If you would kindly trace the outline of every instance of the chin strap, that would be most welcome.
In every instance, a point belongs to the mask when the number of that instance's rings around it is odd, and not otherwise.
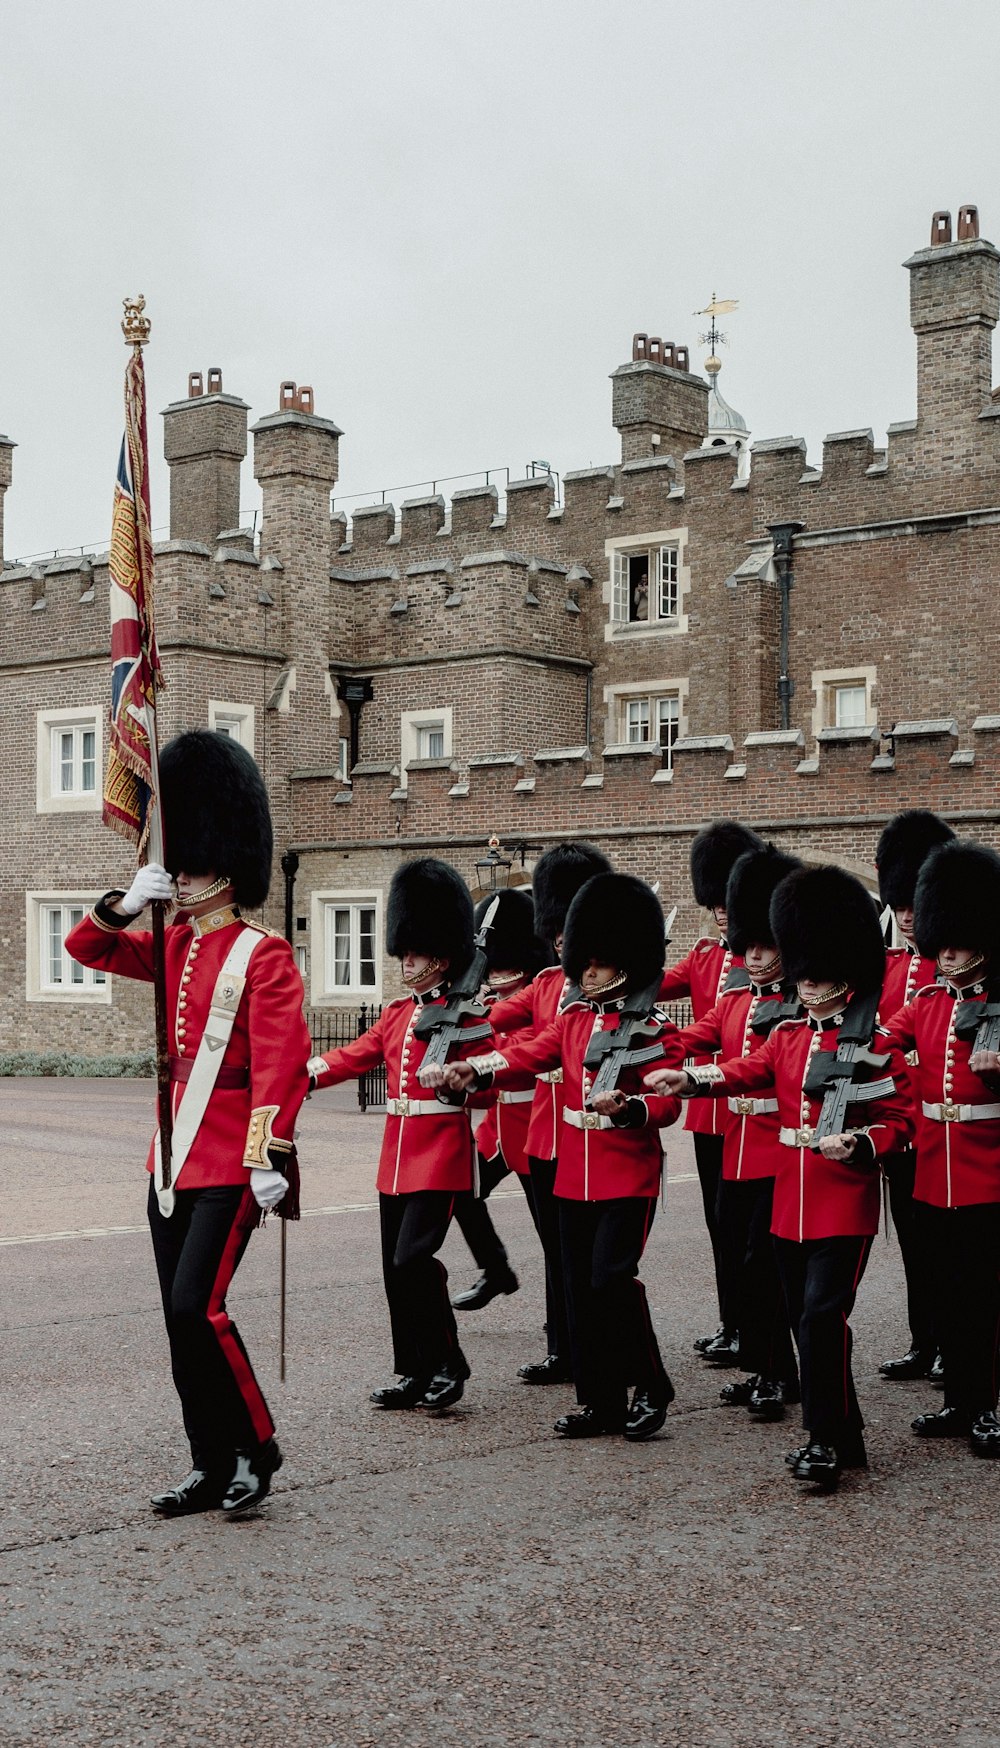
[[[189,909],[206,901],[218,896],[231,886],[231,878],[226,875],[222,875],[206,888],[196,894],[185,897],[178,897],[176,901],[178,908]]]
[[[408,979],[401,971],[401,980],[405,988],[412,990],[418,984],[422,983],[428,977],[433,978],[442,968],[442,961],[436,958],[430,960],[427,966],[421,971]]]
[[[800,995],[801,1005],[808,1011],[813,1011],[830,1003],[838,1003],[847,992],[850,987],[848,983],[843,983],[828,991],[822,996],[809,1000]]]

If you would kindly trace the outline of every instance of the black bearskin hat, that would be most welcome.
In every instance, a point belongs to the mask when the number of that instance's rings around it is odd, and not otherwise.
[[[734,821],[718,820],[704,827],[697,833],[692,843],[690,855],[691,877],[695,899],[703,908],[712,909],[725,905],[727,884],[732,867],[738,857],[749,850],[762,850],[765,846],[763,840],[749,829]]]
[[[260,907],[268,895],[272,865],[273,835],[267,793],[261,773],[251,754],[234,739],[212,730],[194,730],[174,738],[160,751],[159,764],[166,866],[170,873],[228,875],[238,904],[246,908]]]
[[[568,908],[581,887],[595,875],[611,873],[612,866],[608,858],[594,846],[583,842],[566,842],[555,846],[541,856],[534,870],[532,880],[536,931],[543,941],[552,942],[563,930]]]
[[[658,897],[644,881],[632,875],[609,873],[596,875],[583,886],[573,900],[566,915],[561,963],[568,977],[578,983],[591,958],[625,972],[630,990],[642,989],[662,972],[666,948],[665,919]]]
[[[912,908],[917,880],[922,864],[931,850],[955,837],[951,827],[935,813],[920,808],[899,813],[887,823],[880,836],[875,855],[881,901],[895,910]]]
[[[394,873],[388,894],[386,928],[386,951],[391,957],[402,958],[407,951],[448,960],[451,978],[460,975],[467,966],[473,954],[473,903],[468,886],[453,866],[434,858],[422,858],[403,863]]]
[[[769,916],[770,904],[775,888],[785,876],[803,866],[799,860],[777,850],[771,843],[763,849],[748,851],[738,857],[732,868],[726,890],[727,942],[734,954],[742,957],[752,944],[775,946]]]
[[[885,968],[885,949],[874,898],[856,877],[835,865],[801,867],[784,878],[774,892],[770,909],[771,931],[781,955],[784,973],[792,981],[812,980],[848,984],[856,994],[871,994],[881,989]]]
[[[1000,970],[1000,857],[990,848],[973,842],[956,840],[938,847],[927,856],[917,878],[914,907],[914,932],[920,954],[934,960],[945,947],[966,948],[985,955]]]
[[[496,895],[490,894],[480,900],[475,907],[475,924],[478,931],[495,895],[499,901],[485,944],[488,971],[521,970],[530,977],[551,961],[547,949],[534,933],[534,908],[529,887],[507,888]]]

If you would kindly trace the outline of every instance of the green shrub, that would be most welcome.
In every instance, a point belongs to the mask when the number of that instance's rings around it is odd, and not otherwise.
[[[83,1056],[64,1051],[38,1052],[0,1052],[0,1077],[70,1077],[155,1078],[155,1055],[151,1052],[113,1054],[91,1057]]]

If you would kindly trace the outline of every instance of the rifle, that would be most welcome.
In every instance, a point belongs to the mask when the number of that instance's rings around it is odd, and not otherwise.
[[[487,971],[486,940],[499,904],[498,895],[486,911],[480,930],[474,939],[475,951],[466,969],[449,987],[444,1005],[429,1005],[423,1008],[413,1028],[414,1035],[428,1042],[422,1065],[445,1066],[452,1045],[460,1041],[467,1043],[492,1037],[492,1028],[486,1016],[488,1009],[478,996]],[[462,1025],[465,1015],[485,1020],[483,1024],[476,1026]]]
[[[662,1042],[632,1048],[632,1040],[659,1034],[662,1024],[657,1008],[662,973],[644,989],[625,999],[618,1027],[612,1032],[594,1032],[584,1057],[584,1068],[596,1071],[591,1090],[590,1103],[598,1095],[615,1090],[622,1072],[627,1067],[649,1062],[662,1057]]]
[[[855,1081],[854,1074],[857,1067],[885,1068],[890,1054],[873,1052],[870,1047],[874,1033],[880,992],[868,995],[852,998],[840,1029],[836,1052],[822,1051],[815,1056],[803,1086],[804,1091],[814,1097],[822,1094],[822,1107],[809,1146],[814,1152],[823,1138],[844,1133],[847,1129],[847,1111],[851,1103],[866,1102],[885,1095],[893,1086],[892,1078],[866,1082]]]
[[[979,1051],[1000,1051],[1000,1002],[988,988],[985,1000],[964,1000],[957,1005],[954,1023],[955,1036],[971,1042],[971,1055]]]
[[[803,1018],[804,1011],[799,1000],[795,987],[784,987],[780,1001],[761,1002],[749,1029],[756,1035],[766,1037],[780,1024],[789,1020],[799,1020]]]

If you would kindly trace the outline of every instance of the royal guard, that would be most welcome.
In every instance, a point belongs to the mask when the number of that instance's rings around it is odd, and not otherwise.
[[[719,820],[701,829],[692,841],[690,860],[692,886],[696,902],[711,913],[718,932],[717,937],[701,937],[687,955],[665,973],[661,994],[663,1001],[689,996],[694,1022],[701,1020],[715,1006],[729,982],[743,982],[741,960],[732,950],[727,937],[726,893],[729,876],[736,859],[747,850],[764,848],[761,838],[735,821]],[[717,1209],[723,1152],[724,1112],[709,1101],[695,1101],[686,1112],[685,1127],[692,1134],[706,1224],[712,1248],[718,1297],[720,1326],[714,1335],[697,1338],[695,1348],[718,1365],[738,1364],[738,1333],[720,1240]],[[706,1054],[696,1059],[703,1063],[712,1059]]]
[[[776,1096],[730,1096],[720,1104],[724,1120],[722,1176],[719,1189],[718,1217],[725,1276],[731,1281],[739,1339],[739,1364],[749,1376],[724,1386],[719,1397],[729,1405],[746,1405],[754,1420],[781,1420],[787,1403],[799,1402],[798,1371],[771,1231],[775,1179],[780,1158],[780,1120]],[[734,864],[726,889],[727,938],[734,954],[744,962],[748,984],[725,991],[705,1019],[681,1030],[686,1053],[693,1057],[747,1058],[759,1051],[777,1024],[802,1015],[795,989],[786,977],[769,918],[770,901],[779,882],[802,864],[770,846],[742,854]]]
[[[528,1362],[518,1368],[518,1376],[528,1385],[560,1384],[570,1380],[571,1370],[557,1207],[553,1193],[562,1128],[563,1089],[560,1065],[537,1076],[526,1141],[529,1173],[526,1185],[532,1214],[545,1256],[547,1354],[543,1360]],[[535,930],[540,940],[559,956],[567,910],[579,889],[597,873],[611,873],[611,862],[590,843],[566,842],[555,846],[540,857],[532,876]],[[528,986],[506,999],[501,998],[491,1010],[491,1022],[500,1035],[539,1033],[554,1019],[571,988],[561,964],[541,970]]]
[[[1000,1456],[1000,1423],[996,1415],[998,1346],[1000,1335],[1000,856],[982,845],[956,841],[934,849],[922,864],[915,891],[914,930],[919,953],[936,964],[939,981],[924,986],[889,1022],[889,1033],[902,1050],[917,1053],[914,1070],[917,1135],[914,1211],[932,1267],[933,1315],[944,1363],[945,1407],[916,1418],[912,1428],[921,1438],[968,1437],[977,1456]]]
[[[914,936],[914,895],[920,868],[932,849],[955,838],[952,829],[935,813],[915,808],[896,815],[883,829],[875,852],[881,902],[891,908],[903,945],[889,948],[879,1017],[884,1024],[922,988],[936,981],[936,964],[919,953]],[[931,1259],[924,1252],[922,1223],[914,1216],[913,1194],[916,1164],[914,1147],[882,1162],[889,1188],[890,1204],[904,1269],[911,1346],[904,1355],[880,1363],[879,1373],[892,1382],[928,1376],[936,1380],[943,1375],[932,1311]]]
[[[389,1310],[397,1382],[374,1391],[370,1399],[379,1409],[447,1408],[461,1399],[470,1370],[460,1346],[447,1288],[447,1272],[439,1257],[458,1197],[473,1190],[475,1151],[469,1112],[464,1096],[426,1090],[417,1079],[424,1060],[466,1055],[493,1036],[478,995],[485,969],[485,955],[475,949],[472,899],[466,883],[452,866],[431,857],[404,863],[393,876],[387,904],[386,951],[398,960],[408,993],[388,1004],[372,1027],[353,1043],[309,1060],[311,1083],[321,1090],[385,1065],[387,1073],[387,1116],[377,1177],[384,1281]]]
[[[680,1113],[679,1099],[643,1094],[641,1063],[655,1056],[678,1065],[684,1060],[678,1030],[656,1006],[666,945],[663,914],[657,897],[645,883],[629,875],[602,874],[587,882],[570,905],[563,935],[562,964],[578,995],[540,1033],[448,1071],[451,1086],[488,1083],[500,1088],[514,1084],[525,1069],[538,1074],[562,1066],[564,1106],[555,1183],[573,1371],[579,1410],[560,1417],[554,1428],[561,1437],[580,1438],[618,1433],[633,1441],[648,1438],[663,1425],[674,1390],[663,1364],[638,1270],[654,1216],[663,1171],[659,1130],[674,1122]]]
[[[210,730],[183,734],[163,749],[159,764],[167,869],[151,864],[140,869],[128,890],[112,889],[67,936],[67,950],[81,964],[150,983],[153,978],[153,934],[129,927],[150,901],[176,900],[178,916],[164,931],[168,1030],[172,1087],[172,1185],[165,1188],[156,1137],[146,1164],[151,1176],[148,1213],[172,1361],[193,1467],[186,1479],[151,1500],[155,1511],[172,1517],[220,1507],[227,1516],[241,1514],[262,1501],[282,1460],[269,1410],[226,1302],[228,1289],[263,1209],[289,1207],[297,1181],[293,1143],[294,1122],[308,1087],[302,983],[287,942],[242,914],[263,904],[268,892],[272,860],[272,831],[266,791],[253,757],[234,741]]]
[[[478,1193],[456,1198],[455,1219],[481,1271],[480,1280],[452,1300],[455,1310],[481,1310],[498,1295],[517,1292],[519,1283],[488,1211],[487,1197],[508,1173],[515,1174],[532,1209],[529,1166],[526,1145],[535,1088],[535,1076],[525,1075],[522,1086],[496,1095],[475,1133],[479,1158]],[[534,932],[534,909],[530,888],[512,888],[500,892],[486,941],[487,999],[491,1006],[527,988],[547,960],[546,949]],[[481,926],[493,901],[492,896],[480,900],[475,913],[476,926]]]
[[[648,1083],[659,1091],[706,1091],[715,1097],[775,1094],[778,1105],[780,1155],[775,1181],[772,1223],[777,1261],[799,1357],[805,1442],[786,1458],[795,1478],[833,1488],[843,1468],[867,1466],[862,1419],[851,1371],[852,1335],[848,1321],[879,1223],[881,1160],[907,1146],[912,1132],[910,1090],[903,1055],[876,1026],[876,1013],[884,976],[885,951],[874,902],[859,881],[839,868],[821,866],[793,871],[775,888],[769,919],[786,975],[794,982],[808,1019],[782,1021],[755,1054],[677,1073],[653,1071]]]

